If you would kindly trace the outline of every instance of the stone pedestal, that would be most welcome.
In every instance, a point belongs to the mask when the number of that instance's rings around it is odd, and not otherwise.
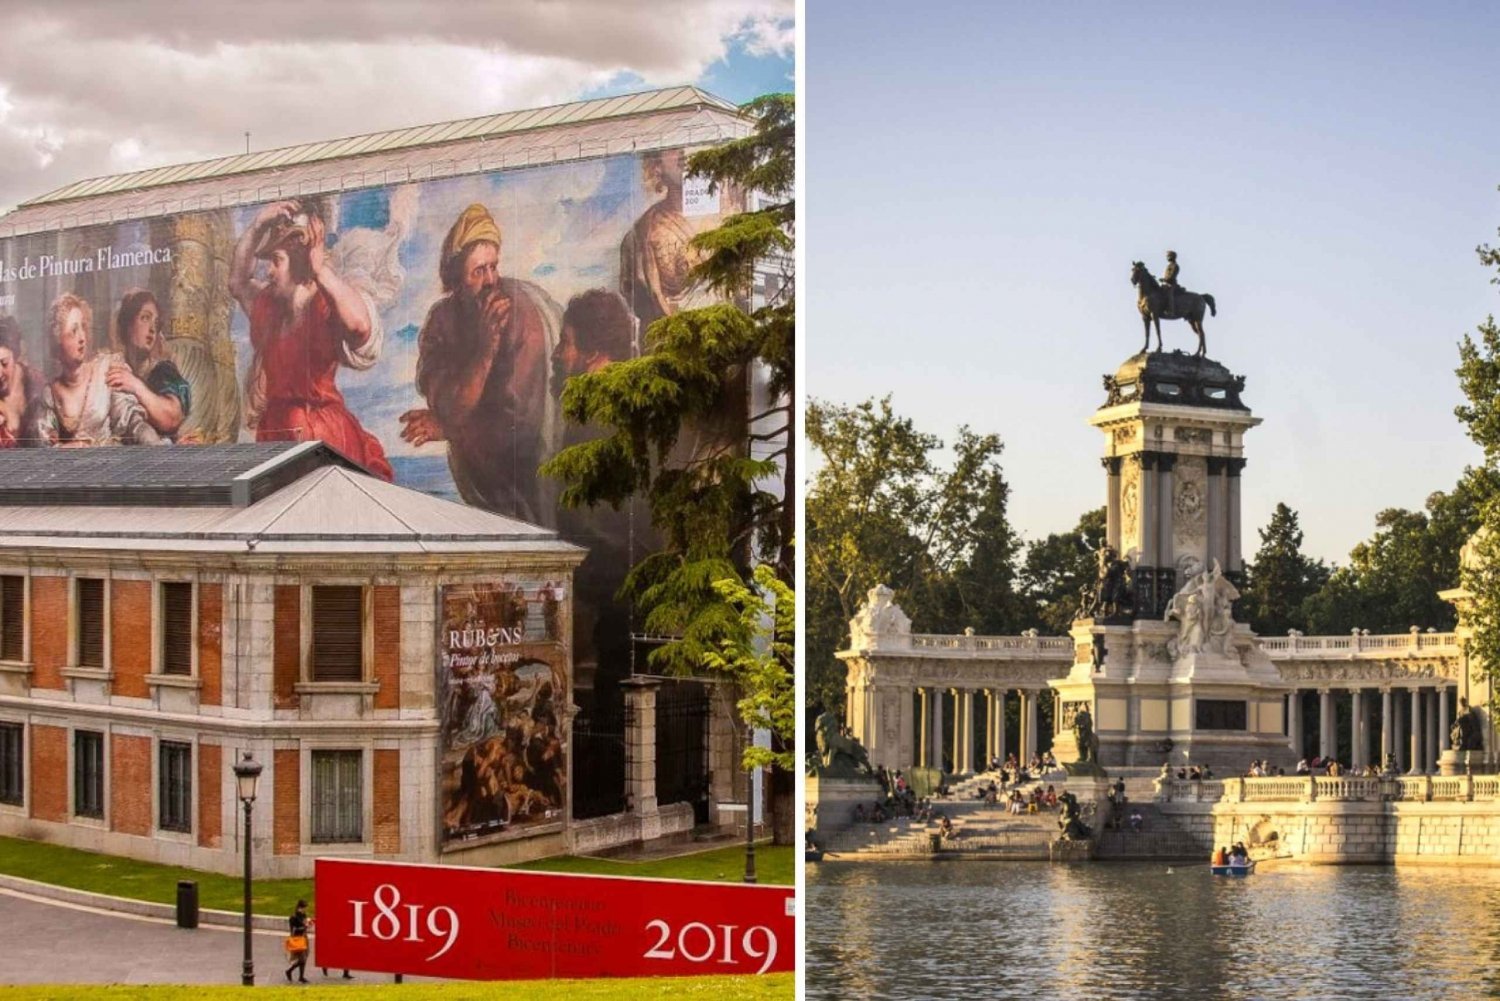
[[[1104,381],[1109,397],[1089,421],[1103,433],[1109,538],[1131,569],[1134,606],[1107,620],[1081,619],[1073,625],[1075,663],[1066,677],[1049,682],[1059,697],[1057,751],[1060,762],[1077,757],[1070,724],[1079,704],[1089,705],[1103,766],[1153,767],[1194,763],[1239,773],[1253,758],[1294,764],[1283,718],[1285,684],[1244,623],[1223,631],[1232,613],[1231,597],[1243,571],[1240,525],[1240,479],[1244,464],[1244,433],[1261,422],[1239,398],[1245,381],[1218,362],[1177,352],[1134,355]],[[1174,614],[1200,624],[1194,633],[1180,635],[1177,621],[1162,621],[1170,606]],[[1194,592],[1173,600],[1191,580]]]
[[[1285,684],[1246,626],[1236,625],[1228,655],[1207,650],[1172,656],[1169,643],[1177,637],[1176,624],[1140,618],[1129,625],[1098,625],[1092,620],[1078,620],[1072,632],[1076,650],[1090,650],[1089,658],[1075,663],[1066,677],[1050,682],[1061,703],[1054,745],[1059,761],[1077,760],[1071,725],[1078,706],[1087,703],[1099,743],[1099,761],[1106,769],[1119,766],[1160,768],[1161,764],[1206,764],[1223,773],[1237,773],[1256,758],[1294,765],[1283,722]],[[1097,670],[1092,655],[1096,635],[1104,638],[1105,654]]]
[[[808,829],[816,834],[845,829],[852,825],[854,808],[862,803],[868,813],[874,803],[883,799],[884,793],[878,782],[872,778],[833,778],[810,776],[805,779],[806,808]]]

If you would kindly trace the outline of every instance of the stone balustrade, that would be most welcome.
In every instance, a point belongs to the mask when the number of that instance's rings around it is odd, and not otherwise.
[[[1458,656],[1462,650],[1457,633],[1426,633],[1413,631],[1403,634],[1385,634],[1373,635],[1357,632],[1346,635],[1259,637],[1260,648],[1273,660],[1310,657],[1321,659],[1340,656],[1355,657],[1362,654],[1377,658],[1403,654],[1430,656]]]
[[[935,654],[967,654],[990,657],[1000,654],[1011,656],[1027,656],[1071,662],[1074,650],[1073,640],[1069,637],[1015,636],[986,636],[963,634],[911,634],[911,645],[913,649]]]
[[[1396,802],[1500,802],[1500,775],[1403,776],[1291,776],[1200,781],[1171,779],[1157,781],[1157,800],[1165,802],[1215,803]]]

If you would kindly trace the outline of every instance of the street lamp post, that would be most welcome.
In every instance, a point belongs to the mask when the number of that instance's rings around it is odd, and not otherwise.
[[[246,750],[242,760],[234,764],[233,769],[237,782],[237,794],[244,807],[243,951],[242,986],[254,986],[254,972],[252,948],[252,909],[251,860],[252,814],[258,780],[264,766],[254,760],[250,752]]]
[[[754,768],[747,769],[746,804],[746,860],[743,882],[754,885],[757,881],[753,832],[754,779]],[[747,747],[754,744],[754,729],[747,726]]]

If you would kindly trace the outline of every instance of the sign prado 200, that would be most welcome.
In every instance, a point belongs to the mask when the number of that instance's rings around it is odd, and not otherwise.
[[[313,960],[319,966],[476,980],[748,974],[794,970],[794,889],[671,880],[552,874],[442,866],[318,859],[315,872],[318,917]]]

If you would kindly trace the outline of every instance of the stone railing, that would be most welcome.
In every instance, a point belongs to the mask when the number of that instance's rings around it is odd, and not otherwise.
[[[1261,649],[1273,660],[1298,657],[1333,658],[1341,656],[1352,657],[1362,654],[1381,656],[1425,654],[1431,656],[1456,655],[1462,652],[1457,633],[1426,633],[1412,631],[1404,634],[1389,634],[1371,635],[1354,631],[1347,635],[1259,637]]]
[[[1403,775],[1362,777],[1330,776],[1293,776],[1262,778],[1233,778],[1213,781],[1157,780],[1157,800],[1166,802],[1225,803],[1318,802],[1419,802],[1442,801],[1467,802],[1500,800],[1500,776],[1453,776]]]
[[[911,647],[917,650],[945,653],[964,653],[976,656],[1017,655],[1045,659],[1053,659],[1071,661],[1074,649],[1073,640],[1069,637],[1017,636],[985,636],[966,634],[911,634]]]

